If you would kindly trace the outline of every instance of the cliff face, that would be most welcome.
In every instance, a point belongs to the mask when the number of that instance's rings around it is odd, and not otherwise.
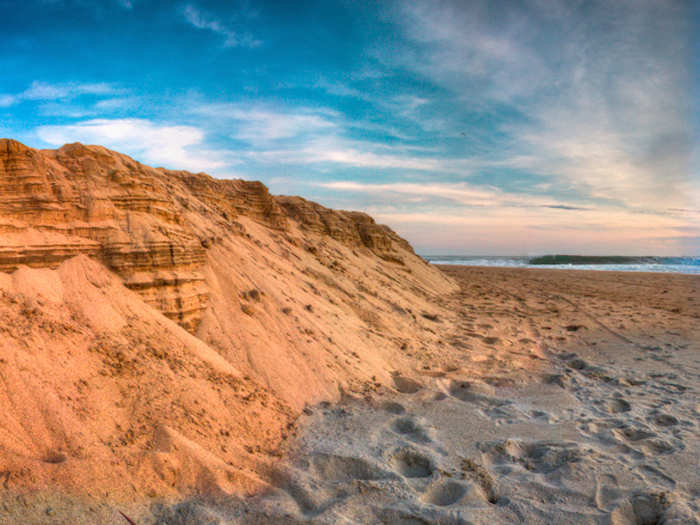
[[[373,218],[366,214],[360,212],[340,211],[328,209],[318,204],[299,197],[280,196],[276,199],[286,211],[290,217],[298,223],[302,229],[328,236],[346,245],[367,248],[377,255],[385,259],[403,263],[403,259],[399,252],[405,252],[410,256],[416,256],[408,243],[386,226],[376,224]]]
[[[12,271],[22,265],[55,268],[64,260],[82,254],[97,258],[121,277],[128,288],[138,291],[147,302],[190,331],[196,331],[207,303],[208,292],[202,281],[201,270],[205,260],[205,250],[226,232],[244,233],[237,219],[242,216],[253,219],[274,230],[285,231],[289,220],[297,222],[302,229],[328,236],[348,246],[365,247],[383,258],[404,263],[394,246],[413,256],[410,246],[387,227],[378,225],[367,214],[332,210],[298,197],[273,197],[262,183],[253,181],[212,179],[208,175],[149,168],[127,157],[100,147],[71,144],[54,151],[36,151],[12,140],[0,140],[0,232],[6,236],[0,247],[0,271]]]
[[[97,258],[123,278],[126,287],[139,291],[147,302],[190,329],[194,329],[206,304],[206,293],[199,271],[204,262],[205,255],[201,240],[186,228],[180,211],[171,197],[173,183],[161,173],[103,148],[72,144],[55,151],[37,151],[10,140],[0,141],[0,187],[3,191],[0,206],[1,231],[9,236],[0,257],[0,270],[11,271],[22,265],[54,268],[64,260],[82,253]]]
[[[34,150],[10,139],[0,141],[0,368],[0,409],[16,427],[10,434],[0,433],[0,471],[16,472],[5,485],[23,487],[50,483],[79,491],[91,484],[108,487],[134,481],[121,492],[131,497],[151,491],[182,494],[213,489],[231,492],[257,486],[255,467],[285,436],[296,414],[308,403],[337,398],[340,390],[365,395],[392,385],[392,375],[439,359],[434,319],[450,317],[435,305],[434,297],[454,290],[454,283],[416,256],[407,242],[363,213],[331,210],[297,197],[273,197],[261,182],[215,179],[206,175],[152,168],[103,147],[71,144],[56,150]]]

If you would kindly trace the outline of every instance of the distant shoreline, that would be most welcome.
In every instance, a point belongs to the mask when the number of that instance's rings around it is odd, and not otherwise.
[[[439,265],[487,267],[573,270],[660,273],[672,273],[679,274],[700,275],[700,257],[657,257],[649,256],[645,257],[627,256],[539,256],[535,257],[527,256],[458,256],[420,255],[423,259],[432,264]]]

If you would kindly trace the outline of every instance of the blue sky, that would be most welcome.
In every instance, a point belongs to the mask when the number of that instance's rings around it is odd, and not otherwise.
[[[0,134],[36,147],[55,147],[75,141],[105,145],[152,165],[206,172],[218,177],[263,180],[275,194],[299,194],[333,207],[365,210],[409,239],[421,254],[528,254],[545,253],[700,254],[700,107],[700,46],[697,2],[632,0],[622,2],[565,0],[392,2],[347,1],[245,2],[118,0],[0,0]]]

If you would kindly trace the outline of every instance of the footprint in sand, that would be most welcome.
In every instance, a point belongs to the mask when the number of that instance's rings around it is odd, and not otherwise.
[[[622,413],[630,411],[631,407],[630,403],[623,399],[619,398],[614,398],[604,403],[603,407],[606,412],[613,414]]]
[[[462,472],[462,479],[470,479],[478,485],[483,493],[485,498],[489,503],[494,504],[498,503],[499,498],[495,480],[486,468],[470,458],[463,458],[460,465]]]
[[[667,414],[661,413],[651,414],[649,419],[656,425],[662,427],[669,427],[677,425],[679,423],[678,419],[673,416]]]
[[[390,460],[390,464],[395,472],[407,478],[426,478],[431,476],[435,469],[434,465],[431,459],[411,448],[406,447],[401,449],[394,453]]]
[[[571,371],[567,371],[563,374],[551,374],[544,376],[542,380],[543,384],[552,385],[556,385],[566,390],[575,390],[578,385],[578,381],[574,378],[571,377]]]
[[[455,398],[461,401],[469,403],[480,403],[489,406],[500,406],[507,404],[506,401],[491,397],[495,390],[493,387],[485,383],[481,383],[466,381],[451,380],[447,386],[448,393]]]
[[[273,471],[271,481],[273,486],[278,488],[295,502],[300,512],[305,515],[314,515],[322,512],[326,502],[332,497],[323,490],[311,490],[304,481],[303,477],[300,473],[290,469],[281,468]]]
[[[578,358],[575,358],[568,361],[567,366],[572,369],[577,370],[582,370],[586,369],[588,365],[587,362],[582,359]]]
[[[432,442],[432,439],[428,435],[427,431],[412,418],[408,417],[402,417],[394,421],[392,425],[392,429],[399,434],[414,442],[423,444]]]
[[[529,417],[528,414],[517,408],[512,399],[501,399],[491,395],[496,391],[493,387],[487,383],[452,380],[447,385],[446,391],[454,398],[465,403],[473,404],[480,409],[483,414],[493,420],[498,425],[505,423],[513,423]]]
[[[642,448],[647,455],[653,456],[669,454],[676,452],[683,449],[684,446],[676,447],[667,441],[662,439],[650,439],[642,443]]]
[[[545,423],[552,423],[557,421],[559,419],[544,411],[538,410],[530,410],[527,415],[531,418]]]
[[[620,438],[628,442],[635,442],[646,439],[651,438],[656,436],[656,434],[647,430],[641,428],[629,427],[619,429],[613,429],[613,433]]]
[[[438,482],[432,485],[422,494],[420,498],[423,502],[438,506],[449,506],[458,502],[463,498],[467,491],[465,486],[455,481],[450,480]]]
[[[442,392],[431,392],[428,397],[427,400],[432,401],[441,401],[447,398],[446,394]]]
[[[652,483],[657,485],[661,485],[669,489],[674,489],[677,483],[673,479],[657,468],[647,465],[641,465],[638,469],[643,479],[649,483]]]
[[[676,495],[666,492],[650,492],[632,495],[621,502],[610,514],[610,525],[630,525],[681,524],[685,525],[698,524],[698,518]]]
[[[396,415],[400,415],[405,413],[405,407],[399,403],[387,401],[387,402],[382,403],[381,408],[387,412]]]
[[[383,470],[378,466],[371,463],[361,458],[328,454],[317,454],[312,457],[310,464],[310,470],[316,477],[326,481],[376,480],[394,477],[393,473]]]
[[[528,442],[515,439],[508,440],[487,444],[484,451],[493,464],[514,463],[519,464],[529,471],[541,474],[553,472],[568,464],[579,462],[586,455],[578,444],[561,442],[542,442],[538,441]]]

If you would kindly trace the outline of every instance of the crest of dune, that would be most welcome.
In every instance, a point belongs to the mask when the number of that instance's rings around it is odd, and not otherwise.
[[[336,400],[341,394],[364,395],[392,382],[392,373],[408,375],[417,365],[412,349],[430,346],[440,338],[435,321],[447,315],[434,299],[456,289],[453,282],[414,254],[408,242],[363,213],[331,210],[298,197],[273,197],[261,182],[215,179],[206,175],[148,167],[104,147],[73,144],[54,150],[34,150],[12,140],[0,140],[0,413],[0,465],[5,489],[18,491],[52,488],[75,494],[113,498],[252,493],[265,487],[263,471],[281,452],[281,445],[293,429],[296,417],[307,404]]]

